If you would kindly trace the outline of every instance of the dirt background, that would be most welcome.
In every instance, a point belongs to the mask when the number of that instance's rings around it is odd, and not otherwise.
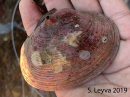
[[[12,44],[12,40],[10,30],[9,33],[5,34],[0,34],[0,97],[23,97],[22,92],[23,92],[22,85],[21,73],[20,69],[19,64],[17,61],[13,48]],[[14,9],[15,3],[16,5],[17,0],[0,0],[0,24],[6,24],[11,22],[12,14]],[[14,28],[14,40],[16,48],[19,57],[20,54],[20,51],[21,47],[27,36],[25,32],[17,28]],[[40,97],[36,91],[35,90],[35,89],[30,86],[24,81],[24,96],[27,97]],[[14,20],[19,26],[23,27],[21,18],[18,7],[15,14],[15,18]],[[56,97],[54,92],[46,92],[41,90],[37,90],[44,96],[42,97]],[[130,5],[130,1],[128,0],[124,0],[126,1],[128,5]],[[1,28],[0,30],[1,32]]]

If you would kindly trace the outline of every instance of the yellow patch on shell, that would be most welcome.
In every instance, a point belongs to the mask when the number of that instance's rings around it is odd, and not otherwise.
[[[64,56],[59,52],[57,50],[57,54],[53,56],[52,61],[53,65],[52,63],[53,67],[53,71],[54,73],[58,73],[62,71],[63,69],[64,64],[65,65],[70,66],[70,61],[69,63],[66,59],[66,56]]]
[[[76,31],[72,33],[68,33],[67,36],[64,37],[63,41],[68,42],[66,43],[70,43],[68,44],[75,47],[79,46],[75,43],[78,42],[77,37],[78,36],[83,32],[81,31],[76,32],[78,31]]]
[[[60,64],[62,63],[55,63],[57,64],[53,64],[53,71],[54,73],[58,73],[62,71],[63,69],[62,65]]]
[[[40,55],[39,51],[34,51],[36,52],[33,52],[31,56],[31,60],[34,65],[39,66],[43,64],[42,61],[41,55]]]

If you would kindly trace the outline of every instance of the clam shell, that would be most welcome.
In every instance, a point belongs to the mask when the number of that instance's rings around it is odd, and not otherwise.
[[[25,80],[31,85],[39,89],[48,91],[52,91],[66,89],[74,87],[84,83],[90,80],[102,72],[114,59],[118,51],[120,40],[119,33],[117,28],[115,24],[109,19],[107,17],[100,14],[88,12],[84,13],[79,12],[72,9],[61,9],[63,10],[59,10],[52,14],[48,16],[47,17],[41,24],[27,39],[23,45],[21,51],[20,63],[21,69],[23,75]]]

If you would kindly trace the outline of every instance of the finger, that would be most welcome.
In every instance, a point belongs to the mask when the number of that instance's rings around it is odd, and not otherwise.
[[[44,0],[46,6],[48,10],[48,11],[54,8],[58,9],[59,11],[59,9],[68,8],[73,8],[73,7],[69,0]]]
[[[102,13],[102,10],[97,0],[71,0],[72,3],[75,9],[82,12],[90,11],[100,13]]]
[[[118,27],[120,31],[120,35],[122,39],[127,40],[125,39],[130,39],[130,11],[126,4],[125,4],[124,0],[99,0],[101,6],[106,16],[107,16],[113,20],[116,24]]]
[[[19,6],[20,12],[22,19],[24,27],[27,32],[28,37],[31,33],[32,33],[35,28],[38,21],[41,17],[41,14],[34,3],[35,2],[33,2],[30,0],[21,0]]]

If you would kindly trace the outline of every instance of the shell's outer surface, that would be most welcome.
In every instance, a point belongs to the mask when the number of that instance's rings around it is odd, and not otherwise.
[[[100,14],[92,13],[89,12],[85,13],[81,13],[76,11],[72,9],[62,9],[46,17],[45,21],[35,30],[25,42],[22,47],[21,51],[21,55],[20,62],[21,70],[25,79],[28,83],[36,88],[43,90],[49,91],[60,90],[74,87],[88,81],[93,78],[99,74],[112,62],[116,55],[118,50],[119,46],[120,39],[118,30],[115,24],[110,20],[106,17]]]

